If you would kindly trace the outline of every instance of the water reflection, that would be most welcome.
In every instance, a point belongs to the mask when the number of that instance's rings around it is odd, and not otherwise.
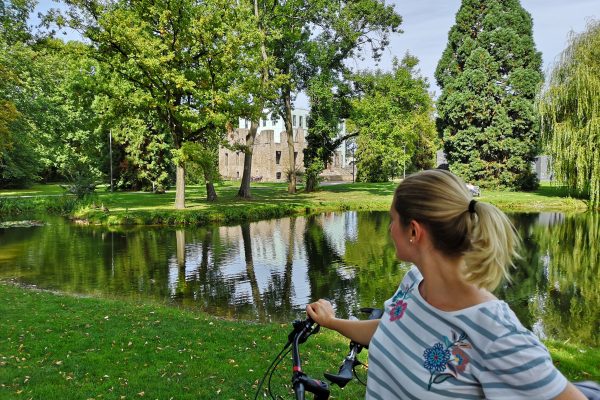
[[[158,299],[202,309],[214,314],[235,318],[288,321],[301,313],[307,302],[322,297],[332,298],[342,316],[353,315],[360,306],[379,306],[392,293],[408,266],[398,263],[387,230],[390,218],[386,212],[345,212],[298,218],[286,218],[234,226],[177,229],[173,228],[147,228],[112,229],[71,225],[60,219],[48,219],[48,225],[38,228],[17,228],[0,230],[0,278],[16,278],[26,283],[71,292]],[[513,282],[500,288],[496,294],[509,302],[523,323],[537,330],[540,335],[597,345],[600,319],[599,258],[600,231],[598,214],[567,215],[552,213],[518,214],[511,216],[524,241],[523,258],[513,273]]]

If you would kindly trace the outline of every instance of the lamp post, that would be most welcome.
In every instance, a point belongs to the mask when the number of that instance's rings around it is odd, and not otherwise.
[[[406,147],[407,146],[403,145],[403,179],[405,179],[406,163]]]
[[[110,129],[109,132],[109,148],[110,168],[110,191],[113,192],[113,167],[112,148],[112,129]]]

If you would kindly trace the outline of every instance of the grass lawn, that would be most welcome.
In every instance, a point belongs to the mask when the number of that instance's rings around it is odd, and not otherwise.
[[[16,213],[38,209],[53,209],[70,214],[79,219],[101,224],[186,224],[231,223],[337,210],[388,210],[397,183],[347,183],[320,187],[319,191],[305,194],[300,186],[298,194],[287,194],[287,183],[253,183],[251,200],[243,200],[236,198],[240,182],[226,182],[216,185],[218,197],[217,202],[206,202],[205,186],[189,185],[186,190],[186,210],[174,210],[175,191],[171,190],[164,194],[157,194],[141,192],[118,192],[112,193],[100,188],[92,198],[77,202],[71,197],[59,201],[54,197],[43,197],[49,194],[63,193],[59,185],[36,185],[32,189],[20,191],[0,191],[0,214]],[[585,201],[569,197],[564,188],[544,184],[534,192],[515,192],[483,190],[480,200],[489,202],[507,211],[583,211],[588,208]],[[14,196],[26,196],[37,195],[34,199]]]
[[[211,398],[234,399],[254,398],[258,382],[273,359],[286,342],[291,325],[263,324],[218,319],[201,313],[158,304],[146,304],[59,295],[0,284],[0,399],[80,399],[207,399]],[[301,348],[305,372],[321,380],[325,371],[336,372],[348,350],[348,342],[332,332],[323,331],[308,340]],[[285,359],[275,373],[272,384],[273,393],[290,398],[291,360]],[[364,397],[364,387],[354,381],[343,390],[333,388],[333,398],[347,399]]]
[[[58,184],[33,184],[30,188],[22,189],[6,189],[0,190],[0,197],[8,197],[31,196],[64,195],[66,191]]]
[[[179,309],[160,304],[148,304],[61,295],[0,284],[0,398],[21,399],[45,399],[203,399],[212,398],[235,399],[253,398],[257,382],[286,340],[290,325],[226,321],[193,311]],[[321,378],[324,371],[336,371],[347,351],[347,343],[340,335],[324,330],[304,343],[302,351],[305,372],[316,378]],[[571,380],[600,379],[600,350],[562,343],[549,342],[548,346],[559,369]],[[272,386],[275,393],[291,399],[289,384],[291,360],[285,359],[275,374]],[[354,399],[364,397],[364,388],[354,380],[344,389],[332,388],[332,399]]]

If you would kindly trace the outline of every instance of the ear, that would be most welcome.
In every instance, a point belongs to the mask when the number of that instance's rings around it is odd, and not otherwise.
[[[425,234],[425,228],[423,224],[415,220],[411,220],[409,227],[410,231],[410,236],[415,243],[419,242],[423,237]]]

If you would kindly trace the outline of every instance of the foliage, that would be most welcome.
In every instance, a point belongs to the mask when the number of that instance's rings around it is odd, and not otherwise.
[[[15,32],[10,31],[10,13],[6,12],[5,5],[3,1],[0,16],[4,26],[0,32],[0,187],[23,187],[32,183],[37,177],[40,167],[34,148],[31,144],[34,136],[30,126],[22,111],[25,72],[33,57],[32,51],[24,44],[20,42],[12,43]],[[15,21],[16,26],[22,23]]]
[[[256,81],[257,35],[251,11],[247,4],[228,0],[164,2],[144,1],[129,2],[91,1],[69,0],[69,26],[82,30],[85,36],[92,41],[95,50],[90,53],[127,83],[124,96],[133,96],[157,117],[162,126],[171,136],[177,173],[175,208],[183,208],[185,204],[184,162],[179,151],[185,142],[217,143],[226,131],[226,123],[242,113],[240,108],[247,106],[246,99],[251,98],[253,93],[247,80]]]
[[[96,184],[93,178],[89,175],[84,173],[82,174],[77,174],[77,173],[72,176],[70,184],[63,187],[67,193],[74,194],[78,199],[82,199],[89,195],[93,194],[96,189]]]
[[[16,43],[28,43],[34,38],[27,25],[29,15],[33,10],[37,2],[34,0],[0,0],[0,36],[8,45],[12,45]]]
[[[306,147],[304,151],[304,164],[306,175],[306,185],[305,190],[309,192],[314,190],[318,187],[319,175],[331,161],[335,150],[340,145],[339,134],[340,117],[344,116],[344,112],[348,107],[348,102],[334,92],[332,77],[330,73],[323,73],[309,80],[307,92],[310,102],[310,113],[308,121],[308,134],[306,138]]]
[[[534,189],[538,183],[530,166],[538,151],[539,133],[539,122],[534,106],[534,98],[542,80],[541,67],[541,54],[535,50],[531,17],[521,6],[518,0],[464,0],[456,16],[456,23],[448,33],[448,44],[437,66],[435,77],[442,91],[437,103],[437,125],[439,134],[443,138],[444,150],[451,170],[463,177],[466,181],[489,187],[502,187],[527,190]]]
[[[305,189],[306,192],[311,192],[317,189],[318,185],[321,180],[320,176],[319,176],[326,166],[325,166],[320,155],[322,149],[318,149],[316,156],[310,161],[308,161],[305,155],[305,167],[304,174],[306,178],[306,182]]]
[[[433,107],[431,98],[427,91],[428,85],[427,81],[419,75],[415,68],[419,60],[407,54],[402,61],[394,59],[392,72],[361,72],[354,78],[359,97],[353,101],[349,127],[358,131],[359,135],[357,140],[358,148],[356,153],[359,181],[376,182],[384,182],[395,176],[402,176],[405,171],[411,171],[432,167],[435,153],[435,129],[432,117]]]
[[[539,107],[543,122],[542,126],[545,141],[552,157],[554,177],[560,182],[567,185],[572,192],[590,198],[590,205],[595,208],[600,208],[600,33],[600,21],[595,21],[590,23],[586,31],[578,35],[572,35],[568,46],[553,69],[547,86],[540,96]]]
[[[113,109],[111,110],[103,109],[103,120],[113,136],[117,150],[121,147],[124,153],[120,160],[117,171],[117,187],[123,189],[140,189],[160,193],[165,191],[171,184],[173,180],[173,175],[172,137],[154,112],[149,112],[128,99],[121,99],[117,96],[110,96],[97,99],[98,108],[104,108],[101,103]]]
[[[216,182],[220,181],[220,177],[218,169],[218,163],[214,161],[217,159],[214,146],[204,146],[198,143],[186,143],[182,148],[182,154],[185,160],[186,164],[190,165],[191,172],[194,172],[194,178],[199,182]]]
[[[402,19],[395,11],[393,6],[387,5],[382,0],[368,0],[332,2],[324,0],[312,0],[307,2],[301,1],[288,1],[275,7],[273,15],[277,17],[276,22],[285,26],[281,37],[272,42],[276,69],[289,76],[289,80],[278,87],[279,97],[274,103],[274,108],[284,120],[288,139],[289,159],[293,159],[293,130],[291,118],[291,112],[293,100],[292,93],[312,87],[312,94],[321,93],[321,100],[311,99],[311,106],[316,108],[311,115],[311,119],[318,119],[330,126],[337,125],[342,115],[334,115],[335,120],[324,121],[331,118],[330,107],[319,108],[318,103],[331,95],[325,95],[324,89],[332,91],[342,90],[344,75],[348,70],[345,61],[360,54],[368,46],[373,58],[377,60],[388,43],[390,34],[397,31]],[[329,128],[315,133],[315,142],[331,142],[334,138]],[[294,174],[287,189],[292,193],[296,191]],[[322,155],[325,159],[330,157],[330,146],[325,146]],[[316,149],[309,151],[308,164],[312,163]]]
[[[26,185],[42,177],[69,177],[73,174],[85,173],[96,179],[101,175],[100,168],[103,152],[103,143],[96,130],[97,121],[91,107],[94,96],[94,63],[81,54],[82,45],[76,43],[64,44],[60,41],[48,39],[30,45],[20,42],[10,45],[0,38],[2,49],[0,56],[0,69],[4,78],[0,84],[3,88],[0,103],[0,141],[0,185],[5,187]]]

